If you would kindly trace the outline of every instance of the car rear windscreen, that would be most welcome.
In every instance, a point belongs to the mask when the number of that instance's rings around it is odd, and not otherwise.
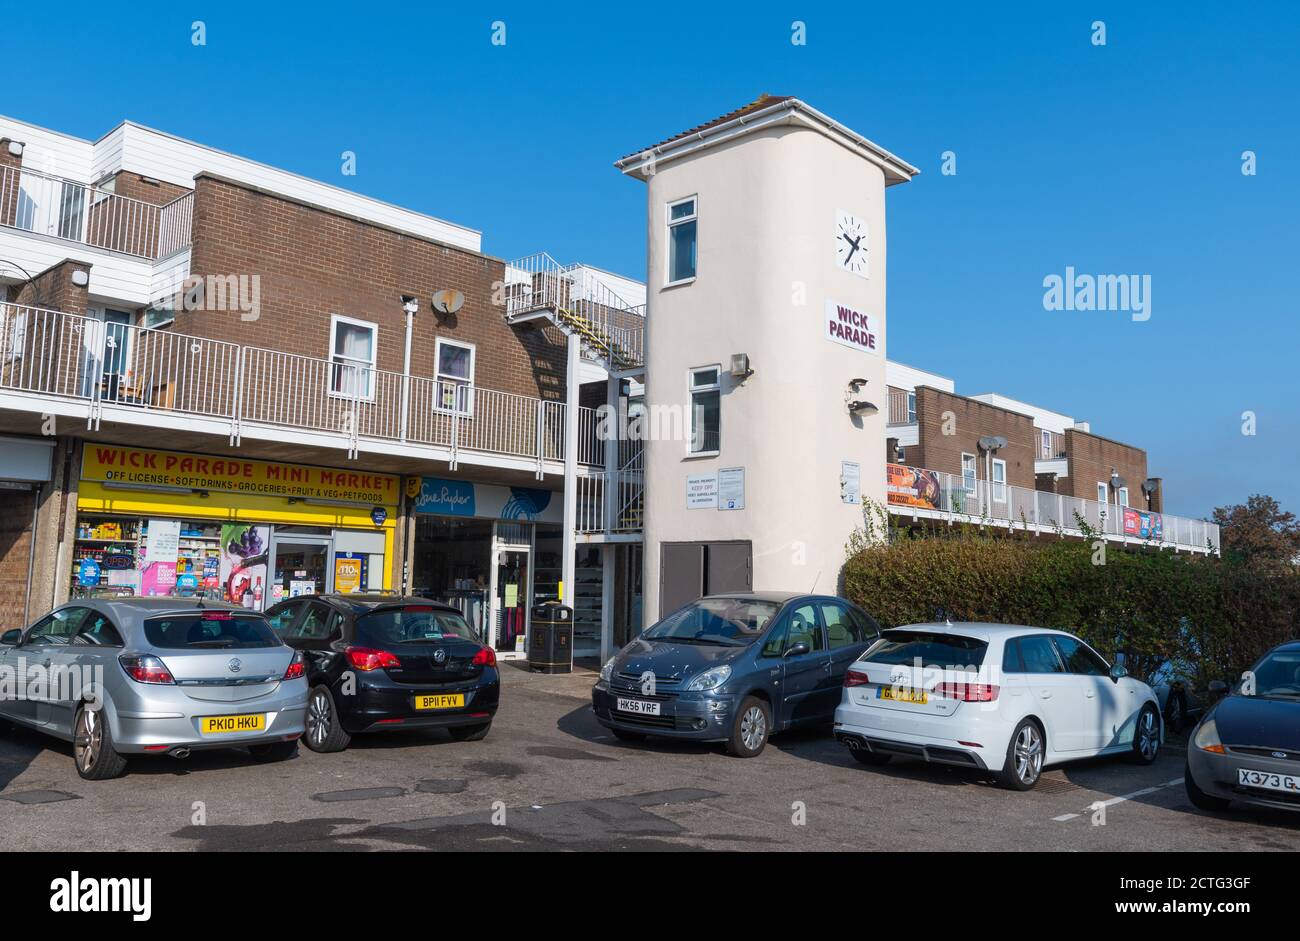
[[[362,646],[381,648],[399,644],[434,642],[451,639],[478,640],[473,630],[459,613],[419,605],[396,608],[384,608],[359,616],[356,620],[357,643]]]
[[[162,649],[243,649],[277,647],[283,645],[263,618],[239,613],[227,614],[223,612],[195,613],[191,612],[180,615],[148,618],[144,621],[145,636],[151,646]]]
[[[883,633],[879,641],[860,658],[862,662],[914,667],[918,658],[922,666],[953,670],[981,667],[987,648],[987,643],[974,637],[904,630],[888,630]]]

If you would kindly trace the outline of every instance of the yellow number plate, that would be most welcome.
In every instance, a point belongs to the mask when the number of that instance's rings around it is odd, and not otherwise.
[[[433,694],[416,696],[414,705],[417,710],[429,710],[459,708],[465,706],[465,697],[463,693],[453,694]]]
[[[208,734],[233,733],[264,731],[266,722],[265,714],[247,714],[239,715],[201,717],[201,733]]]
[[[912,688],[881,686],[879,699],[918,704],[927,704],[927,693],[923,690],[917,690]]]

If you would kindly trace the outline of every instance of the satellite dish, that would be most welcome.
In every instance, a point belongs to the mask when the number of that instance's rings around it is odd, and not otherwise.
[[[434,309],[441,313],[448,314],[454,314],[460,310],[464,302],[464,295],[459,291],[451,289],[443,289],[433,294],[432,305]]]

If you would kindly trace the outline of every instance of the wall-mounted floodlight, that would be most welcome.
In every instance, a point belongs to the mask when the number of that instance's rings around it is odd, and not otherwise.
[[[87,287],[89,280],[88,273],[82,270],[74,270],[71,275],[71,281],[74,286],[79,287]]]
[[[751,376],[754,371],[751,367],[748,355],[744,353],[736,353],[731,356],[731,361],[730,373],[732,377],[742,382]]]
[[[869,382],[864,378],[854,378],[849,380],[845,396],[846,407],[850,414],[857,417],[876,414],[879,410],[876,404],[858,397],[862,390]]]
[[[21,157],[24,151],[24,144],[20,142],[11,140],[8,144],[8,150],[9,154],[15,157]]]

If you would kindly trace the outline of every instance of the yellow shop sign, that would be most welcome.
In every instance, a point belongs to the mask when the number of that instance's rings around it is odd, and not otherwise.
[[[255,495],[340,500],[391,506],[398,503],[400,481],[397,476],[341,469],[156,450],[119,447],[87,443],[84,450],[81,479],[92,482],[177,487]]]

